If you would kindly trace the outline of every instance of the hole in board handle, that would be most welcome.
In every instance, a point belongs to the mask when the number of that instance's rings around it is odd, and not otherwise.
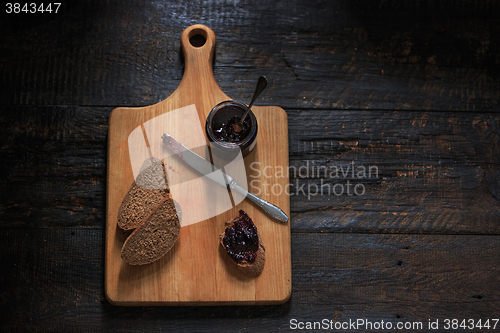
[[[206,42],[207,38],[207,34],[205,30],[201,29],[193,29],[189,34],[189,41],[192,46],[198,48],[203,46]]]

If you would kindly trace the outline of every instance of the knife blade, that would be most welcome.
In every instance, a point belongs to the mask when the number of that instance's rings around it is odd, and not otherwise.
[[[236,191],[249,199],[271,216],[276,219],[283,222],[288,222],[289,218],[280,208],[272,204],[249,192],[238,184],[233,178],[221,170],[224,176],[225,181],[219,177],[215,171],[219,170],[211,163],[178,142],[168,134],[163,134],[162,139],[167,148],[188,164],[188,165],[199,173],[220,185],[227,187],[232,190]]]

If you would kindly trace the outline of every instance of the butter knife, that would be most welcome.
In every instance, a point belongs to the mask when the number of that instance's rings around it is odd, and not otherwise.
[[[214,165],[202,157],[187,148],[178,142],[168,134],[163,134],[162,139],[167,148],[187,163],[193,169],[220,185],[228,188],[239,193],[252,201],[272,217],[283,222],[288,222],[289,218],[280,208],[268,202],[249,192],[242,187],[230,176],[223,172],[225,178],[227,183],[216,176],[216,173],[214,173],[217,169]]]

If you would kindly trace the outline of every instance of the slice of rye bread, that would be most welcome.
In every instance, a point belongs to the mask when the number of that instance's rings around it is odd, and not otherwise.
[[[169,197],[169,189],[166,180],[164,166],[161,160],[156,158],[152,158],[146,160],[142,166],[139,174],[133,183],[122,201],[118,211],[118,226],[124,230],[132,230],[143,224],[145,220],[159,204]]]
[[[243,210],[240,210],[239,215],[231,220],[226,222],[225,225],[226,229],[224,231],[220,236],[220,243],[224,250],[228,255],[236,266],[238,270],[247,276],[251,277],[255,277],[259,276],[262,272],[264,267],[265,261],[265,247],[259,232],[257,228],[251,219]],[[252,261],[247,260],[243,258],[239,258],[235,259],[234,254],[230,254],[230,249],[227,248],[225,242],[224,244],[224,239],[227,234],[228,230],[232,229],[234,230],[235,223],[242,223],[242,219],[247,217],[252,226],[255,230],[257,236],[258,242],[258,248],[255,255],[255,259]],[[250,240],[244,235],[240,235],[239,242],[246,242]]]
[[[121,256],[124,261],[132,265],[142,265],[151,263],[163,257],[172,247],[175,243],[179,235],[180,229],[180,224],[174,203],[174,200],[167,198],[150,214],[143,224],[133,231],[131,235],[124,242],[121,252]]]

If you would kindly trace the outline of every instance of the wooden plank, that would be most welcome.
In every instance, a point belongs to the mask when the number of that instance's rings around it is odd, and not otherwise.
[[[293,230],[315,231],[322,230],[349,232],[397,232],[406,233],[410,231],[441,233],[498,233],[500,229],[500,188],[497,180],[500,173],[498,158],[500,154],[499,128],[500,120],[496,114],[460,114],[416,112],[361,112],[316,110],[306,111],[289,110],[290,144],[290,172]]]
[[[500,118],[494,113],[459,113],[368,111],[288,110],[290,166],[297,171],[290,178],[291,188],[292,228],[297,231],[449,233],[499,234],[498,201],[500,197],[498,183],[499,130]],[[105,163],[107,158],[106,141],[110,108],[88,107],[2,107],[0,121],[4,129],[0,134],[0,157],[2,161],[0,177],[1,196],[0,207],[4,226],[36,228],[85,226],[102,229],[105,216]],[[347,180],[366,187],[366,195],[356,196],[316,195],[308,197],[306,192],[299,192],[300,186],[321,185],[321,179],[333,186],[338,183],[346,185]],[[337,168],[343,167],[345,172],[353,164],[357,166],[377,166],[380,177],[362,178],[339,175],[339,179],[328,179],[324,177],[325,166],[329,174]],[[322,173],[320,178],[312,173],[313,166]],[[304,172],[309,160],[309,176]]]
[[[162,2],[155,1],[127,2],[121,6],[89,0],[79,2],[61,15],[35,20],[8,19],[0,22],[0,51],[2,62],[0,69],[0,101],[2,105],[74,105],[127,106],[150,105],[165,99],[175,90],[183,75],[178,36],[189,24],[202,23],[211,27],[218,36],[217,55],[214,65],[214,76],[224,92],[236,99],[247,100],[253,91],[255,79],[263,73],[270,79],[270,88],[259,103],[278,105],[289,108],[439,110],[498,111],[500,92],[499,64],[500,6],[496,1],[438,2],[406,1],[402,4],[382,1],[360,2],[294,0],[284,5],[273,2],[239,1],[237,5],[222,5],[216,1],[205,1],[201,7],[185,0]]]
[[[119,332],[124,330],[157,331],[159,327],[168,330],[220,331],[220,327],[237,332],[244,331],[289,329],[292,318],[302,321],[320,321],[325,318],[341,322],[360,319],[373,321],[402,322],[440,320],[442,325],[445,318],[465,318],[478,319],[497,318],[500,311],[499,248],[500,236],[434,235],[378,235],[319,233],[292,233],[293,289],[291,300],[281,306],[149,307],[116,307],[109,304],[104,297],[103,276],[104,272],[103,231],[84,228],[23,229],[7,228],[0,233],[0,253],[4,269],[0,279],[2,287],[2,299],[0,306],[4,319],[1,326],[7,331],[102,331]],[[446,332],[441,325],[439,332]]]
[[[11,227],[62,227],[89,226],[103,228],[102,222],[105,217],[106,159],[106,139],[110,108],[86,108],[53,106],[51,107],[2,107],[0,114],[0,120],[3,129],[0,133],[2,143],[0,153],[2,160],[0,178],[2,200],[0,204],[3,223]]]

